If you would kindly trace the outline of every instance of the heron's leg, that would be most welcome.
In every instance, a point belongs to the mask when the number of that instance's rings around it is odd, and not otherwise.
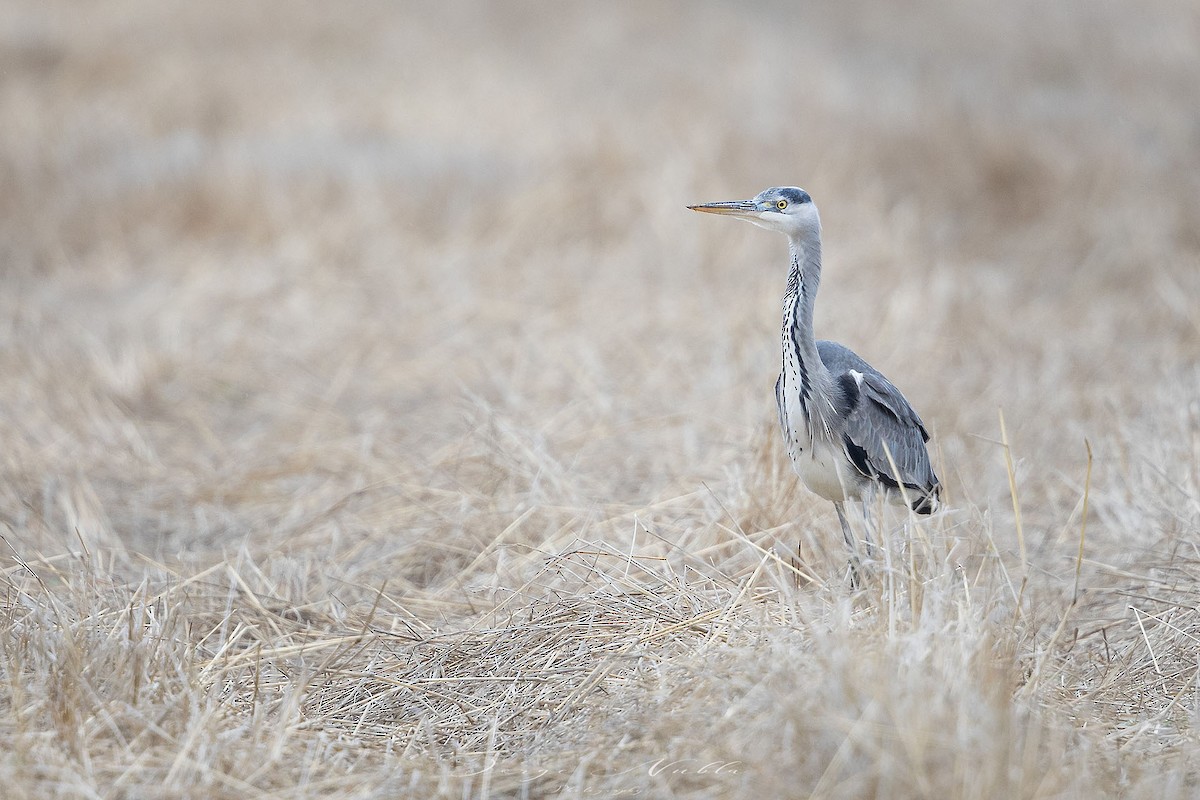
[[[862,498],[862,508],[865,527],[865,533],[866,551],[869,558],[876,558],[876,541],[882,541],[882,530],[877,528],[877,524],[881,524],[881,515],[874,513],[881,510],[876,505],[879,501],[879,495],[872,491]]]
[[[802,573],[805,563],[803,555],[803,539],[798,539],[795,552],[790,558],[791,565],[795,571],[792,576],[795,587],[801,586],[801,582]]]
[[[852,552],[857,552],[856,540],[851,532],[844,510],[843,502],[834,502],[835,507],[841,526],[845,542]]]
[[[842,502],[834,501],[834,505],[838,515],[845,541],[850,551],[850,577],[852,587],[857,588],[861,587],[862,583],[860,575],[862,567],[858,552],[857,543],[847,520]]]

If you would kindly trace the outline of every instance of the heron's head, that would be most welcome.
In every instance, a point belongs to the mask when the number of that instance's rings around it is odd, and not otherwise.
[[[800,238],[819,233],[820,227],[819,217],[816,208],[807,192],[797,187],[774,187],[765,190],[750,200],[712,203],[688,206],[691,210],[737,217],[764,228],[782,232],[793,238]]]

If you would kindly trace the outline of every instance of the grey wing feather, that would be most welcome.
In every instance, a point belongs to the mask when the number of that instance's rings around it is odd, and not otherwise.
[[[914,501],[936,495],[938,484],[925,444],[929,437],[921,419],[899,390],[879,372],[846,347],[821,340],[818,350],[823,362],[847,396],[845,406],[845,442],[850,460],[861,473],[891,486],[901,485],[918,495]],[[862,378],[855,378],[850,371],[858,373]]]

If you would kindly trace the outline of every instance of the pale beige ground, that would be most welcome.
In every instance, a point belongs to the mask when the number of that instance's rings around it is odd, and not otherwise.
[[[6,798],[689,797],[1195,797],[1200,780],[1200,12],[1193,3],[824,3],[68,3],[9,0],[0,14],[0,554],[4,607],[0,645],[0,795]],[[862,591],[851,591],[833,509],[796,486],[776,435],[772,398],[785,244],[778,236],[684,210],[688,202],[742,198],[778,183],[803,184],[822,208],[827,244],[818,334],[850,344],[899,383],[930,426],[951,509],[922,524],[891,516],[884,549]],[[1006,420],[1021,519],[1015,518],[998,411]]]

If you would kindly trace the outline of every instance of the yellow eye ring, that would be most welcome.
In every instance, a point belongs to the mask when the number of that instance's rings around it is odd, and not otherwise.
[[[788,202],[783,199],[778,200],[776,205],[779,210],[783,210],[787,208]]]

